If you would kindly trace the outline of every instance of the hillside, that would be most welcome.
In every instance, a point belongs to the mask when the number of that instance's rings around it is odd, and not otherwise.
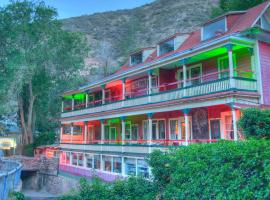
[[[66,19],[63,21],[65,30],[78,31],[86,34],[89,42],[91,45],[91,55],[87,62],[89,66],[107,66],[113,70],[126,61],[127,56],[129,52],[138,48],[155,45],[160,40],[168,36],[177,32],[188,32],[194,30],[202,23],[209,19],[211,8],[217,5],[218,0],[157,0],[154,2],[134,9],[100,13]]]

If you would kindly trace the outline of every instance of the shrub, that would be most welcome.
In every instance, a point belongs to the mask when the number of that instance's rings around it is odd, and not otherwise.
[[[265,138],[269,138],[270,136],[270,110],[261,110],[254,108],[250,108],[246,109],[243,109],[242,111],[242,115],[239,121],[238,122],[239,127],[242,129],[243,134],[247,137]]]
[[[150,159],[150,163],[153,167],[152,171],[156,181],[160,182],[161,177],[165,175],[166,182],[163,190],[164,199],[240,199],[270,199],[270,142],[266,140],[251,140],[240,142],[222,142],[214,144],[210,144],[192,145],[186,148],[180,149],[172,153],[153,152]],[[165,164],[164,175],[162,169],[164,166],[157,166],[160,160],[165,160],[168,159],[168,163]]]
[[[132,177],[126,180],[119,180],[113,183],[105,183],[98,179],[93,179],[90,184],[86,179],[80,179],[80,186],[78,191],[73,194],[60,197],[59,200],[97,200],[95,199],[102,200],[141,200],[139,199],[151,200],[155,199],[156,191],[155,187],[154,187],[153,183],[141,178],[136,178]]]

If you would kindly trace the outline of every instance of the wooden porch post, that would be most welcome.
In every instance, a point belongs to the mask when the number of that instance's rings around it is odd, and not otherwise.
[[[89,100],[88,92],[86,92],[86,97],[85,106],[87,109]]]
[[[122,144],[125,144],[125,121],[126,117],[121,117],[121,132]]]
[[[189,117],[188,115],[190,111],[190,109],[183,109],[182,111],[184,114],[185,128],[185,142],[187,146],[189,141],[190,136],[189,129],[190,131],[189,125],[190,127],[189,122]]]
[[[122,158],[121,172],[122,176],[125,176],[125,160],[123,156],[122,156],[121,160]]]
[[[152,70],[149,70],[148,73],[148,95],[151,95],[152,91]]]
[[[233,58],[233,54],[232,49],[233,51],[233,45],[229,44],[231,45],[227,45],[228,57],[229,66],[229,70],[230,86],[231,88],[235,88],[234,72],[234,65]]]
[[[153,113],[148,113],[147,117],[148,115],[148,125],[149,139],[148,144],[150,144],[151,146],[152,142],[152,138],[153,140],[152,135],[152,121]]]
[[[74,95],[72,95],[72,110],[74,110],[74,106],[75,104],[74,99]]]
[[[238,140],[237,127],[237,123],[236,110],[233,106],[232,109],[232,114],[233,128],[234,137],[234,141],[237,141]]]
[[[60,144],[62,141],[63,129],[63,125],[61,123],[60,132]]]

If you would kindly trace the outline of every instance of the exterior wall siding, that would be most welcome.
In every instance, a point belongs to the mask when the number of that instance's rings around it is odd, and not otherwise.
[[[263,42],[259,42],[259,47],[261,68],[262,89],[262,93],[264,101],[263,103],[269,105],[270,105],[270,89],[269,85],[270,69],[270,44]]]
[[[59,168],[61,171],[69,173],[73,175],[80,176],[88,178],[98,177],[102,179],[104,181],[108,182],[112,182],[120,178],[121,176],[115,174],[109,173],[104,172],[96,170],[88,169],[81,168],[73,166],[60,164],[59,167]]]

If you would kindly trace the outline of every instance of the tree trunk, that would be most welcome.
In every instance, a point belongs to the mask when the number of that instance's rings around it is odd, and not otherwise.
[[[28,136],[27,135],[27,131],[25,119],[24,109],[23,100],[21,96],[20,95],[19,93],[18,96],[18,101],[19,109],[20,119],[22,131],[22,136],[23,144],[29,144]]]
[[[31,143],[33,143],[33,138],[32,125],[33,111],[33,107],[35,99],[35,96],[33,94],[32,87],[32,83],[30,80],[29,87],[29,101],[28,112],[27,127],[28,135],[30,144]]]
[[[28,104],[27,121],[25,118],[25,113],[26,113],[24,105],[23,97],[19,94],[18,97],[19,110],[21,122],[22,131],[23,139],[23,144],[25,145],[33,143],[32,119],[33,117],[33,106],[35,101],[35,97],[33,94],[32,87],[32,83],[31,80],[28,86],[29,98]]]

